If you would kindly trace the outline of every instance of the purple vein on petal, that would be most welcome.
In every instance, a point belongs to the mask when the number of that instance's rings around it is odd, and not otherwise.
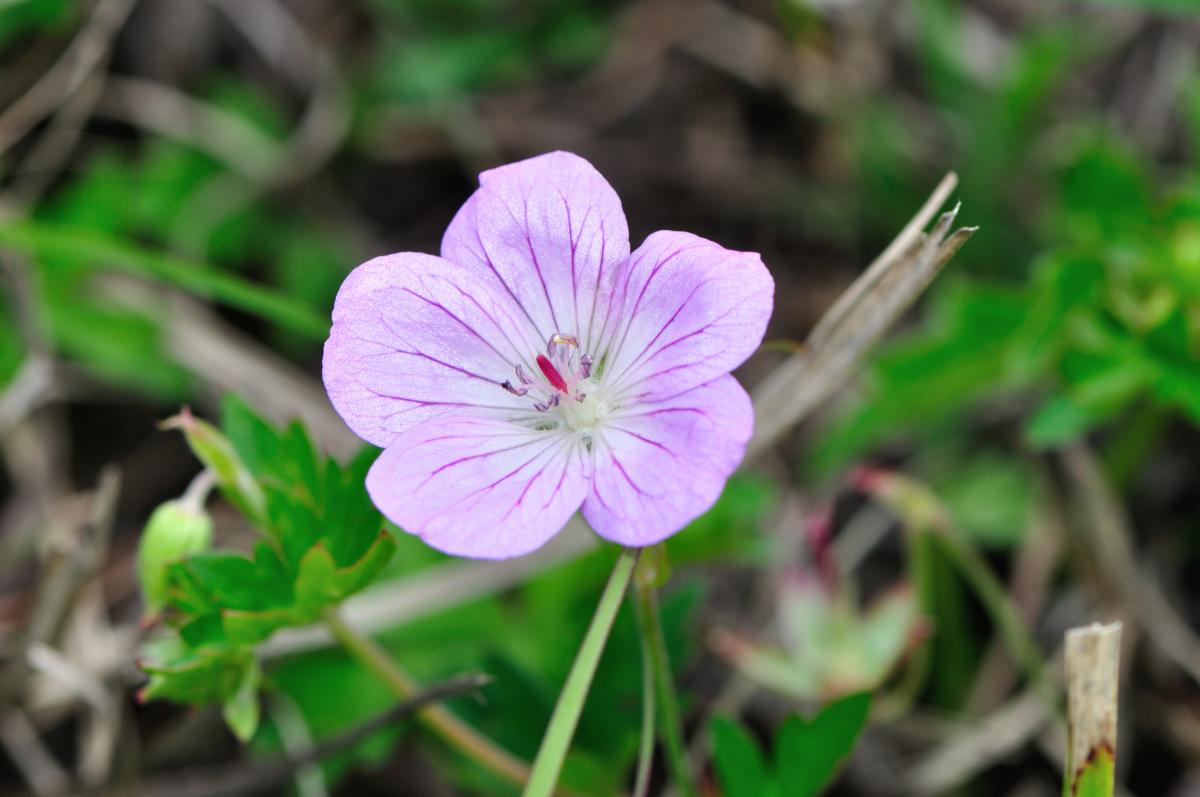
[[[551,321],[556,331],[561,328],[556,315],[554,305],[549,293],[548,287],[532,242],[529,223],[529,203],[528,196],[522,196],[524,224],[518,223],[524,238],[532,261],[542,287],[544,296],[550,313]],[[515,214],[511,214],[511,209],[510,213],[516,222]]]
[[[475,236],[485,263],[523,313],[539,338],[546,338],[536,321],[532,317],[528,309],[505,280],[496,267],[493,260],[484,243],[477,227],[475,228]]]
[[[658,261],[642,284],[640,292],[632,307],[625,313],[627,322],[622,332],[621,339],[614,350],[610,352],[610,362],[617,362],[628,338],[632,323],[651,283],[664,266],[677,258],[685,252],[703,246],[703,243],[680,247]],[[633,263],[627,271],[625,298],[627,298],[629,282],[632,278]]]
[[[577,265],[576,258],[578,244],[582,237],[583,228],[586,224],[587,213],[581,223],[579,234],[576,237],[572,219],[570,205],[560,188],[555,185],[555,190],[562,202],[566,216],[568,232],[568,238],[570,242],[570,265],[572,300],[575,322],[571,332],[577,335],[580,333],[579,322],[578,290],[576,269]]]
[[[503,360],[507,362],[507,358],[489,341],[476,330],[443,305],[410,289],[405,288],[404,291],[423,301],[442,312],[455,321],[471,334],[482,342],[498,356]]]
[[[674,459],[678,459],[678,455],[671,449],[662,443],[626,428],[611,423],[606,426],[606,431],[610,429],[623,433],[661,450],[670,456]]]
[[[701,326],[659,347],[648,358],[642,359],[652,346],[654,341],[647,345],[634,361],[626,367],[612,390],[619,393],[638,368],[650,362],[671,348],[714,327],[719,326],[721,321],[738,310],[754,298],[747,296],[718,315],[709,319]],[[640,377],[638,381],[643,382],[651,380],[660,375],[692,367],[697,364],[694,360],[672,366]],[[683,310],[690,299],[690,295],[656,336],[655,341],[672,324],[679,312]],[[696,291],[704,284],[712,280],[707,280],[696,287]]]
[[[549,443],[511,471],[492,482],[463,495],[456,501],[446,507],[447,510],[457,506],[482,493],[489,492],[527,468],[542,457],[557,445],[559,451],[565,444],[563,438],[553,438]],[[519,447],[494,451],[472,457],[476,458],[490,456],[519,448]],[[449,466],[443,466],[439,471]]]
[[[568,438],[564,438],[559,448],[550,456],[551,460],[562,459],[562,469],[559,480],[550,495],[542,507],[543,511],[548,508],[560,491],[566,478],[570,463],[569,458],[565,457],[558,458],[557,454],[571,442]],[[501,521],[506,520],[512,513],[522,506],[526,496],[536,483],[546,474],[547,470],[543,468],[536,473],[528,482],[517,499],[505,514]],[[534,459],[538,458],[550,450],[550,446],[540,452]],[[531,459],[526,465],[530,464],[533,460]]]
[[[460,294],[469,301],[488,319],[504,338],[506,343],[512,348],[515,358],[523,362],[527,367],[532,368],[532,364],[528,360],[527,351],[537,351],[541,344],[536,344],[531,348],[528,340],[523,340],[520,346],[515,344],[504,328],[488,310],[483,307],[475,297],[457,285],[452,285]],[[521,330],[523,325],[516,323],[510,316],[509,321],[516,329]],[[505,358],[509,365],[516,364]]]

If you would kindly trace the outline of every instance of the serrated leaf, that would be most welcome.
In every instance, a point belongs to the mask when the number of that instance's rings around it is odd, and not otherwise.
[[[296,603],[300,610],[310,612],[314,617],[324,607],[339,602],[369,584],[388,562],[395,549],[395,544],[390,535],[381,531],[374,542],[358,561],[340,568],[327,549],[320,545],[314,546],[302,559],[295,585]]]
[[[149,682],[140,693],[141,700],[164,699],[194,704],[221,703],[235,694],[245,678],[246,669],[255,665],[252,653],[249,649],[211,646],[200,649],[194,649],[184,644],[181,638],[173,635],[156,640],[145,647],[147,657],[140,665],[149,677]]]
[[[860,693],[842,699],[829,705],[810,722],[795,715],[785,723],[777,740],[775,754],[781,797],[814,797],[830,784],[842,764],[849,755],[866,722],[870,707],[870,694]]]
[[[260,478],[265,475],[276,473],[281,464],[279,458],[281,451],[280,432],[253,411],[245,401],[235,394],[227,394],[222,399],[220,409],[220,427],[230,446],[251,474]]]

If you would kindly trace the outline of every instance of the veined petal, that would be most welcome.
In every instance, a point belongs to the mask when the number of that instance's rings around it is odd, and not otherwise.
[[[574,435],[532,430],[499,420],[459,416],[430,420],[398,436],[373,464],[365,483],[374,503],[390,520],[435,548],[453,555],[485,559],[511,558],[536,550],[559,531],[580,505],[588,489],[588,467],[583,446]]]
[[[613,393],[650,398],[674,395],[708,382],[740,365],[760,344],[772,310],[774,283],[758,254],[728,250],[712,242],[689,233],[662,231],[653,234],[631,255],[614,288],[615,301],[621,309],[606,341],[594,351],[605,360],[603,381]]]
[[[530,404],[502,389],[501,383],[512,376],[514,364],[529,363],[528,357],[543,345],[513,302],[497,286],[448,261],[424,254],[401,253],[373,259],[354,270],[343,283],[335,302],[332,331],[324,349],[323,380],[334,407],[354,433],[377,446],[387,447],[399,434],[430,417],[457,412],[510,415],[528,413]]]
[[[583,504],[583,514],[597,534],[624,545],[647,546],[663,540],[711,507],[722,491],[726,480],[742,460],[753,426],[753,412],[749,396],[733,377],[725,374],[708,383],[671,398],[640,404],[625,414],[610,417],[594,444],[594,470],[590,492]]]
[[[544,340],[556,332],[576,334],[584,351],[590,351],[602,328],[615,271],[630,253],[627,223],[617,194],[588,161],[570,153],[554,152],[484,172],[480,177],[481,186],[466,202],[447,229],[442,244],[442,256],[496,278]]]

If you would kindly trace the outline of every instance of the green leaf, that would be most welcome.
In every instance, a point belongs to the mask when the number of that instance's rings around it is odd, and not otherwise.
[[[388,562],[395,549],[395,544],[388,532],[380,531],[373,544],[358,561],[344,567],[339,567],[325,546],[317,545],[310,549],[301,562],[295,586],[296,604],[301,611],[311,612],[314,616],[324,607],[339,602],[369,584]]]
[[[711,724],[716,771],[725,797],[766,797],[775,791],[769,780],[762,752],[757,742],[734,720],[716,715]]]
[[[172,634],[152,641],[143,648],[147,657],[140,663],[150,680],[138,695],[141,700],[164,699],[193,704],[222,703],[234,695],[244,681],[246,669],[255,666],[252,651],[247,649],[213,646],[197,649],[187,646],[179,636]]]
[[[260,544],[256,549],[253,560],[240,553],[222,552],[209,552],[192,556],[170,567],[170,601],[177,609],[194,614],[204,614],[230,609],[250,611],[266,610],[291,605],[292,587],[289,574],[279,566],[278,559],[268,546]]]
[[[253,476],[260,478],[277,472],[288,464],[280,461],[282,444],[280,432],[251,409],[245,401],[235,394],[226,394],[222,399],[220,409],[220,428],[230,445]]]
[[[1039,449],[1050,449],[1070,443],[1082,437],[1095,423],[1095,418],[1069,396],[1061,395],[1052,397],[1041,406],[1027,423],[1024,430],[1025,439],[1033,447]]]
[[[1016,546],[1026,530],[1033,501],[1036,496],[1034,479],[1028,467],[1014,458],[989,454],[978,454],[963,461],[958,457],[953,457],[947,472],[938,484],[941,495],[952,515],[967,534],[984,544],[1000,548]]]
[[[838,770],[851,751],[866,722],[870,706],[870,694],[860,693],[842,699],[829,705],[810,722],[796,715],[785,723],[776,742],[775,756],[782,797],[814,797],[832,782]]]
[[[261,671],[255,660],[251,665],[246,667],[236,692],[225,701],[223,707],[223,716],[228,726],[235,736],[244,743],[249,741],[254,735],[259,725],[261,713],[258,692],[261,679]]]

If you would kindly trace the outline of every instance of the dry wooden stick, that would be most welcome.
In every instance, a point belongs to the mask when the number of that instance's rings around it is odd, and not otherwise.
[[[1112,797],[1114,785],[1114,769],[1117,735],[1118,681],[1122,624],[1118,622],[1108,625],[1097,624],[1069,630],[1066,635],[1065,660],[1068,702],[1068,744],[1063,793],[1065,797]]]

